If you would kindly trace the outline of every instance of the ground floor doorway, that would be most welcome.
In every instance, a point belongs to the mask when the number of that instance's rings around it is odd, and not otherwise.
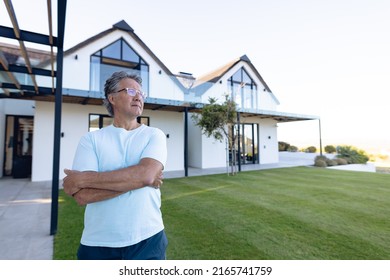
[[[259,164],[259,152],[258,154],[259,148],[259,125],[255,123],[244,123],[235,125],[234,129],[231,129],[230,133],[232,133],[235,140],[236,161],[240,160],[241,164]],[[231,160],[232,162],[231,150],[229,156],[231,164]]]
[[[34,119],[32,116],[28,116],[6,115],[6,121],[5,136],[4,159],[3,174],[6,176],[12,176],[15,178],[26,178],[31,176],[32,160],[33,131],[34,129]]]

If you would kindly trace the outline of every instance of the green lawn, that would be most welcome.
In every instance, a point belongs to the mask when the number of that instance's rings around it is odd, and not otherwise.
[[[306,167],[297,167],[246,172],[242,172],[235,176],[229,176],[225,174],[165,180],[162,192],[162,208],[169,244],[167,254],[167,259],[274,259],[278,260],[287,259],[341,259],[390,259],[390,175],[386,174],[344,171]],[[54,259],[74,259],[82,228],[83,208],[78,206],[68,197],[61,192],[58,233],[55,237]]]

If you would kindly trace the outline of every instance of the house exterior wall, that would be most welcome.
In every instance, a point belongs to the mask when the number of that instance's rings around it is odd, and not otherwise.
[[[226,141],[219,142],[213,138],[209,138],[202,134],[201,129],[198,127],[191,120],[189,127],[189,151],[189,164],[191,167],[202,168],[208,168],[225,167],[227,160],[227,152]],[[260,119],[253,117],[251,118],[246,118],[244,123],[255,123],[259,125],[258,135],[259,143],[259,164],[265,164],[276,163],[279,161],[278,154],[277,127],[277,121],[269,119],[258,120]]]
[[[202,135],[202,164],[201,168],[213,168],[222,167],[226,166],[226,141],[223,140],[222,142],[216,140],[212,137],[207,137],[204,135]]]
[[[167,138],[167,146],[168,156],[167,163],[164,169],[165,171],[169,171],[184,170],[184,122],[183,113],[173,112],[156,111],[148,110],[144,110],[143,116],[150,117],[150,126],[159,128],[166,134]]]
[[[199,127],[195,125],[194,121],[189,116],[189,121],[188,126],[189,130],[188,135],[189,143],[188,145],[189,149],[188,162],[189,166],[197,168],[213,168],[222,167],[226,165],[226,145],[224,140],[220,142],[212,137],[208,137],[204,135]]]

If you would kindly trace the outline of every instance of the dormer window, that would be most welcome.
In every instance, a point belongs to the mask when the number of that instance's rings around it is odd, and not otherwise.
[[[250,109],[257,109],[257,86],[253,80],[249,75],[244,68],[240,68],[235,74],[228,79],[228,85],[232,100],[236,102],[239,108]]]
[[[138,75],[142,78],[144,91],[148,93],[149,85],[149,65],[144,61],[142,57],[137,54],[124,39],[121,38],[113,43],[98,51],[91,56],[91,70],[90,87],[92,91],[98,91],[103,92],[106,79],[110,77],[113,72],[120,71],[124,71]]]

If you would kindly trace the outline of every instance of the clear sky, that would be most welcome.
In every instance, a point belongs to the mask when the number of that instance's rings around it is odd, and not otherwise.
[[[346,144],[374,152],[390,153],[389,103],[388,98],[390,91],[390,0],[382,0],[206,0],[189,1],[169,0],[109,0],[68,0],[65,36],[65,50],[108,28],[123,19],[130,25],[141,39],[173,73],[184,71],[199,76],[215,69],[245,54],[250,59],[280,102],[278,111],[319,116],[321,120],[323,146]],[[13,0],[14,8],[18,18],[20,28],[47,34],[46,0]],[[310,145],[319,146],[318,120],[283,124],[279,125],[279,139],[302,148]],[[0,25],[11,26],[2,2],[0,8]]]

